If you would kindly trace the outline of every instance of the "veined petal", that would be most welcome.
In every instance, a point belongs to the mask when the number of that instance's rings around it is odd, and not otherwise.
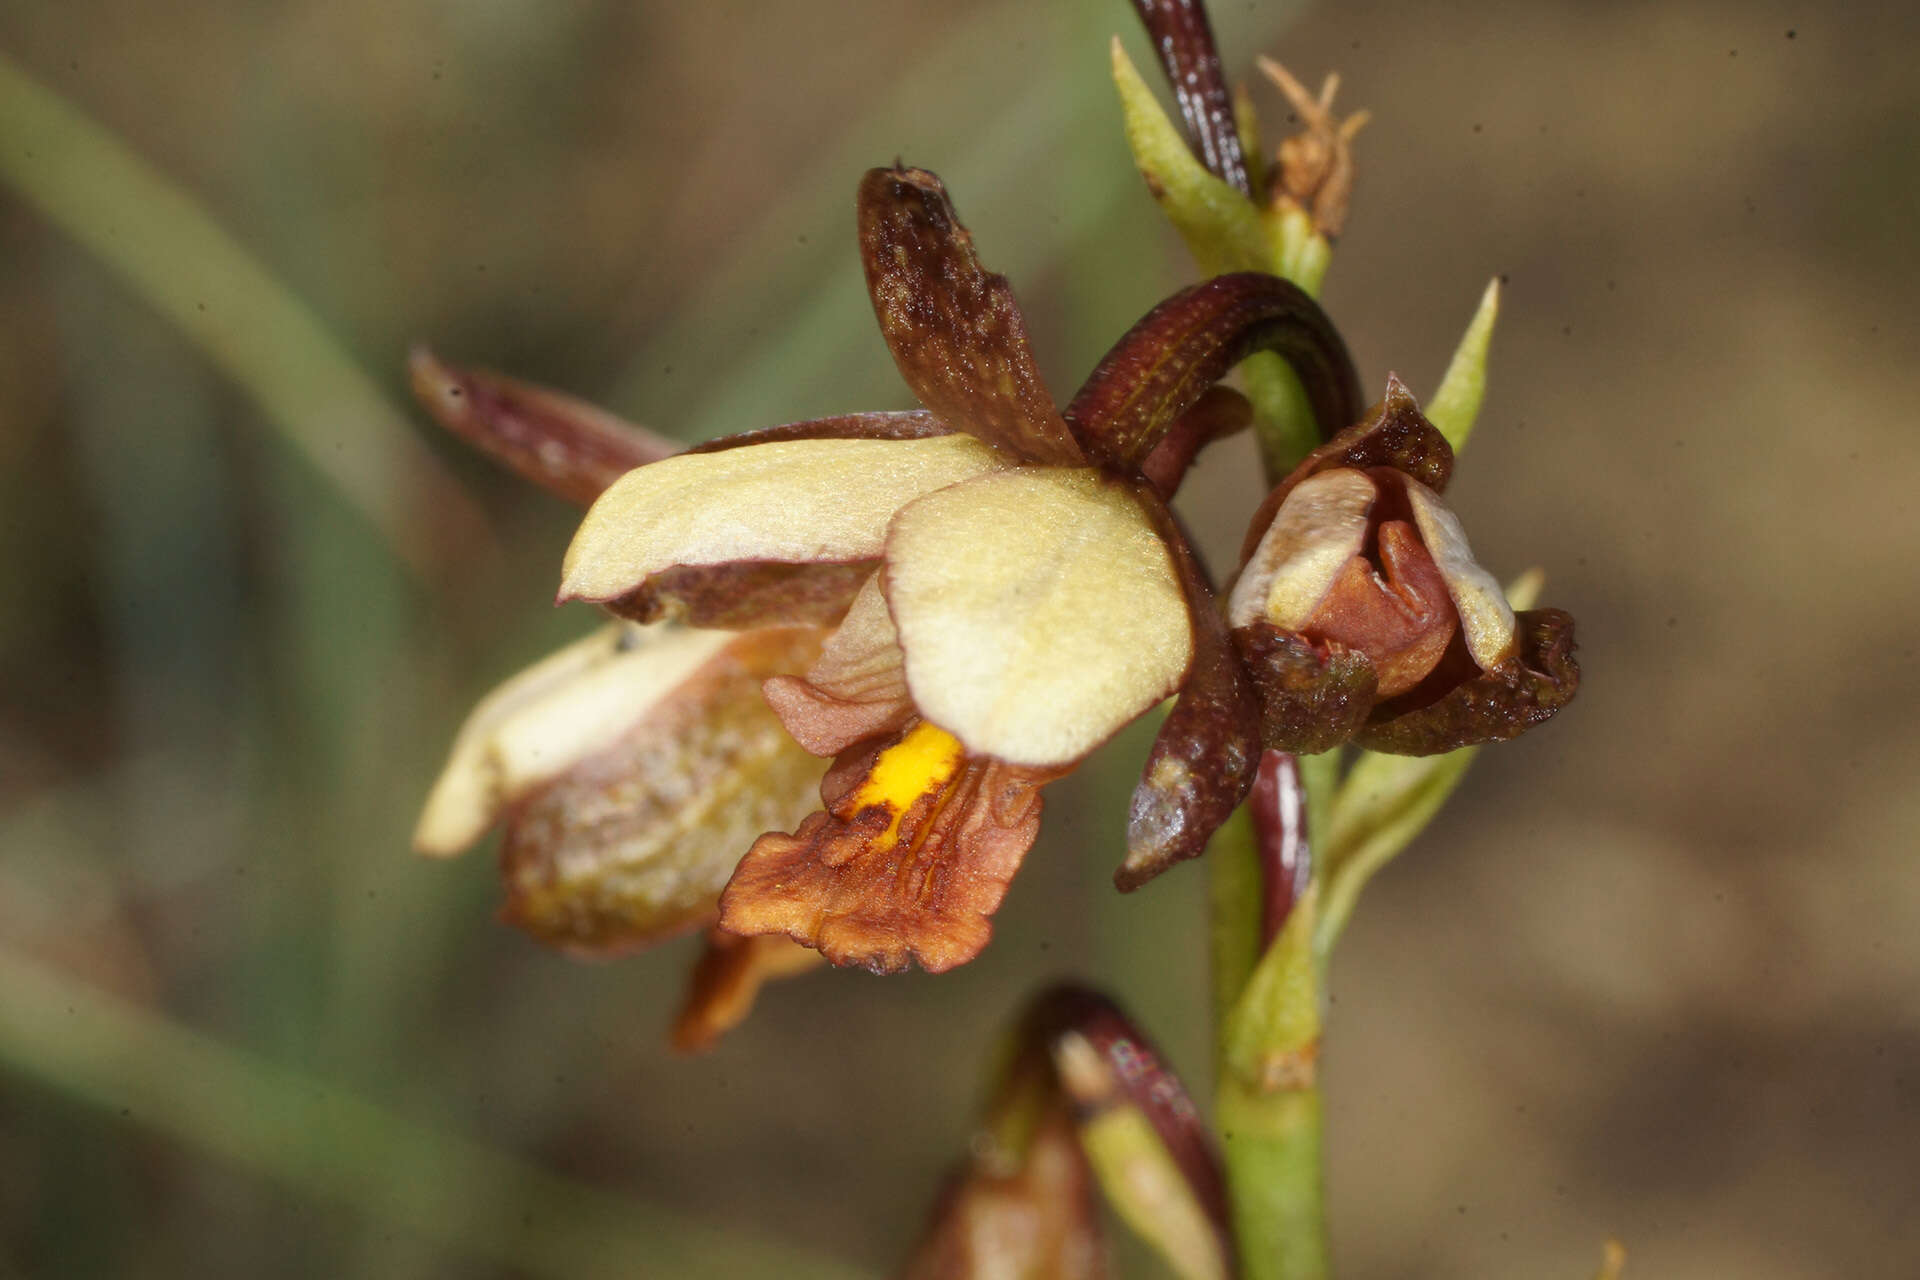
[[[924,497],[899,512],[888,538],[883,584],[906,658],[906,681],[922,714],[963,741],[970,752],[1022,765],[1045,767],[1072,764],[1179,685],[1192,661],[1193,645],[1187,607],[1170,554],[1133,493],[1091,469],[1026,468],[980,478]]]
[[[885,168],[869,170],[859,190],[859,234],[870,294],[883,335],[903,377],[921,403],[946,422],[1029,461],[1070,465],[1084,460],[1033,360],[1023,318],[1005,278],[984,269],[937,175],[919,169]]]
[[[534,787],[614,743],[733,638],[727,634],[667,626],[645,628],[612,623],[512,677],[477,704],[461,728],[418,821],[412,842],[418,852],[449,857],[466,849],[492,826],[506,806]]]
[[[1466,647],[1482,671],[1493,671],[1514,659],[1516,643],[1516,617],[1499,583],[1474,558],[1457,516],[1430,489],[1410,479],[1405,486],[1410,506],[1423,542],[1439,571],[1458,614]]]
[[[928,972],[942,972],[975,957],[991,936],[991,918],[1038,831],[1041,805],[1038,787],[1052,775],[969,756],[949,734],[922,720],[891,739],[876,740],[841,756],[820,786],[827,810],[806,818],[791,835],[771,832],[754,843],[721,896],[721,928],[745,935],[780,933],[819,950],[835,964],[861,966],[878,973],[897,972],[916,960]]]
[[[588,600],[647,619],[682,612],[711,621],[723,606],[733,578],[706,571],[745,565],[770,602],[759,617],[728,622],[818,621],[841,613],[864,577],[854,566],[879,559],[888,523],[901,506],[922,495],[1010,464],[1011,459],[962,434],[909,440],[811,439],[760,444],[714,453],[681,455],[628,473],[592,506],[567,552],[559,598]],[[824,601],[804,597],[796,609],[790,599],[815,567],[827,571],[833,590]]]

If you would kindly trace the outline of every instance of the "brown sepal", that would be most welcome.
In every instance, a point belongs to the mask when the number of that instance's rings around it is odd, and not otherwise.
[[[1361,405],[1358,379],[1343,339],[1319,305],[1300,288],[1278,277],[1254,271],[1220,276],[1178,292],[1145,315],[1103,357],[1064,413],[1077,438],[1094,460],[1127,468],[1139,467],[1180,416],[1242,359],[1259,351],[1272,351],[1286,360],[1299,378],[1324,436],[1355,420]]]
[[[1169,548],[1185,594],[1193,632],[1193,664],[1174,707],[1158,733],[1130,804],[1126,858],[1114,875],[1117,888],[1133,891],[1176,863],[1201,855],[1213,833],[1251,789],[1261,750],[1260,706],[1234,646],[1206,575],[1182,529],[1161,497],[1142,486],[1138,496],[1145,512]]]
[[[1377,681],[1370,662],[1363,653],[1333,646],[1321,646],[1262,620],[1233,630],[1233,641],[1261,699],[1262,743],[1268,749],[1307,755],[1329,750],[1349,740],[1364,722],[1373,705]]]
[[[1208,170],[1244,195],[1252,195],[1247,165],[1227,84],[1203,0],[1133,0],[1185,119],[1189,147]]]
[[[760,831],[804,812],[819,775],[819,764],[795,748],[759,695],[759,685],[768,675],[805,665],[819,652],[818,632],[768,628],[737,638],[613,746],[592,755],[521,801],[506,816],[499,863],[506,896],[500,916],[542,942],[577,955],[601,957],[637,950],[709,923],[717,916],[717,895],[733,869],[739,848]]]
[[[870,412],[842,415],[756,429],[724,436],[689,447],[687,453],[713,453],[750,445],[822,439],[912,440],[952,434],[954,430],[926,409],[896,412]]]
[[[739,1025],[750,1013],[765,981],[804,973],[825,962],[822,956],[781,936],[740,937],[718,929],[709,929],[703,950],[690,977],[685,998],[673,1024],[672,1043],[682,1053],[702,1052],[713,1047],[721,1035]]]
[[[938,177],[924,170],[895,167],[868,171],[858,195],[859,236],[871,299],[885,340],[905,381],[924,406],[953,427],[1029,461],[1075,466],[1084,460],[1033,360],[1022,315],[1005,278],[985,270]]]
[[[680,446],[574,397],[483,370],[444,365],[425,347],[411,352],[408,364],[412,392],[439,424],[517,474],[568,501],[587,507],[624,472],[680,452]]]
[[[1407,387],[1394,373],[1389,376],[1384,396],[1364,416],[1312,452],[1266,496],[1250,521],[1241,552],[1242,563],[1250,559],[1288,494],[1302,481],[1323,471],[1341,467],[1367,468],[1388,467],[1409,476],[1437,493],[1443,493],[1452,473],[1453,453],[1443,434],[1425,418]]]
[[[648,578],[636,589],[602,604],[612,614],[643,624],[672,618],[693,626],[725,630],[787,625],[828,626],[840,619],[863,583],[879,566],[878,559],[841,562],[736,561],[722,564],[674,566]]]
[[[828,810],[808,816],[792,835],[772,831],[754,842],[721,897],[721,927],[740,934],[780,933],[820,950],[833,964],[891,974],[915,962],[929,972],[943,972],[975,957],[991,937],[991,917],[1038,832],[1041,808],[1040,785],[1052,777],[981,758],[967,758],[947,784],[920,797],[901,819],[897,839],[882,840],[893,815],[881,806],[855,810],[851,804],[882,751],[899,740],[904,733],[867,742],[838,758],[819,788]]]
[[[1416,756],[1436,754],[1479,743],[1507,740],[1550,718],[1576,695],[1580,674],[1575,658],[1574,619],[1562,610],[1544,609],[1517,614],[1518,659],[1498,670],[1483,673],[1456,685],[1434,700],[1415,706],[1427,694],[1423,687],[1398,700],[1380,705],[1354,739],[1357,745],[1381,753]]]

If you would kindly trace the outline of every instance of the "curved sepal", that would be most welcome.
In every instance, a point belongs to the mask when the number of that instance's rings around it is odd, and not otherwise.
[[[1256,272],[1238,272],[1189,287],[1155,307],[1112,347],[1068,406],[1066,416],[1082,446],[1098,461],[1132,469],[1145,459],[1180,416],[1242,359],[1258,351],[1270,351],[1282,357],[1298,376],[1324,437],[1357,418],[1361,405],[1358,378],[1343,339],[1319,305],[1300,288],[1278,277]]]
[[[1193,636],[1193,663],[1178,699],[1157,735],[1130,804],[1126,858],[1115,874],[1115,885],[1124,892],[1136,889],[1173,865],[1203,853],[1210,837],[1252,788],[1261,748],[1259,706],[1203,569],[1171,511],[1157,495],[1141,493],[1142,505],[1164,542],[1169,546],[1186,600]]]
[[[859,236],[871,298],[882,332],[903,378],[923,404],[944,421],[1024,460],[1071,466],[1084,460],[1033,360],[1023,318],[1005,278],[985,270],[937,175],[914,168],[871,169],[861,184],[858,198]]]
[[[1550,718],[1576,695],[1581,675],[1575,658],[1574,619],[1562,610],[1544,609],[1517,614],[1518,659],[1501,669],[1483,673],[1454,687],[1434,702],[1406,711],[1384,703],[1354,738],[1358,746],[1387,754],[1423,756],[1481,743],[1507,740]]]

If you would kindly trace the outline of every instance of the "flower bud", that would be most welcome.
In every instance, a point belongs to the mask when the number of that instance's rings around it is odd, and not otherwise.
[[[1397,379],[1390,379],[1386,397],[1366,419],[1317,450],[1275,489],[1254,520],[1243,570],[1228,600],[1228,623],[1263,702],[1263,745],[1274,750],[1315,753],[1347,741],[1400,754],[1427,754],[1514,735],[1551,715],[1577,688],[1570,619],[1554,610],[1516,617],[1494,578],[1476,562],[1458,520],[1439,496],[1451,474],[1452,450]]]

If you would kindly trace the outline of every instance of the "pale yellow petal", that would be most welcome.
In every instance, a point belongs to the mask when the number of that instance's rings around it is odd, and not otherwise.
[[[1235,586],[1229,600],[1228,618],[1235,628],[1262,620],[1290,630],[1302,630],[1347,562],[1366,545],[1370,510],[1377,497],[1376,483],[1362,471],[1339,467],[1307,478],[1289,492]]]
[[[560,598],[611,601],[635,589],[650,576],[675,566],[757,561],[788,563],[847,562],[879,558],[888,522],[901,506],[924,494],[1009,464],[1011,459],[962,433],[914,440],[808,439],[743,446],[716,452],[679,455],[627,473],[591,507],[566,554]]]
[[[1090,469],[1026,468],[980,478],[927,496],[900,511],[887,542],[884,586],[905,654],[907,683],[923,715],[960,738],[970,752],[1032,767],[1071,764],[1178,686],[1191,663],[1192,639],[1186,605],[1166,547],[1131,493]]]
[[[1516,619],[1499,583],[1475,561],[1458,518],[1431,489],[1409,478],[1406,488],[1420,536],[1441,573],[1460,619],[1463,639],[1473,659],[1484,670],[1490,670],[1513,656],[1515,651]]]
[[[676,686],[735,637],[726,632],[694,630],[670,624],[647,627],[617,624],[602,628],[514,676],[480,701],[462,727],[419,819],[412,842],[418,852],[440,857],[459,853],[485,833],[508,803],[585,757],[614,743]]]

